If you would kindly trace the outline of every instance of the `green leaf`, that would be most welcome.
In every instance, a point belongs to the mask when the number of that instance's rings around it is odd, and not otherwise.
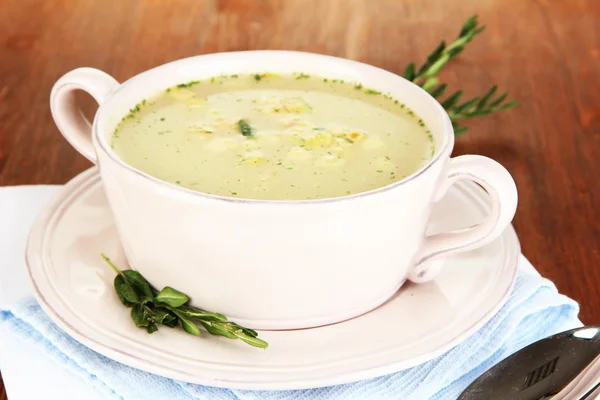
[[[238,128],[240,132],[243,136],[249,137],[253,137],[255,135],[255,131],[253,127],[246,121],[242,119],[238,121]]]
[[[149,321],[149,316],[145,309],[143,305],[139,304],[135,304],[131,310],[131,317],[135,323],[137,327],[147,327],[151,321]]]
[[[483,26],[475,30],[472,36],[473,37],[479,34],[485,30],[486,26]]]
[[[176,310],[172,310],[177,316],[179,319],[181,323],[183,329],[190,334],[194,335],[195,336],[200,336],[200,330],[197,325],[192,322],[191,320],[187,319],[185,315],[181,313]]]
[[[434,62],[438,60],[438,59],[442,54],[445,48],[446,48],[446,44],[443,40],[428,56],[426,62],[419,69],[416,75],[420,76],[425,73]]]
[[[447,110],[451,108],[457,103],[461,96],[462,96],[463,92],[461,89],[453,94],[444,101],[441,104],[443,108]]]
[[[233,332],[233,334],[246,343],[252,346],[260,348],[264,348],[263,349],[268,347],[268,343],[262,340],[255,337],[247,336],[241,329]]]
[[[492,108],[500,104],[508,96],[508,92],[504,92],[494,100],[488,104],[488,107]]]
[[[213,322],[199,321],[202,325],[210,334],[222,336],[232,339],[236,339],[238,337],[235,335],[231,332],[225,329],[217,322]]]
[[[142,302],[151,302],[153,298],[151,287],[147,280],[138,272],[134,270],[125,270],[121,272],[125,277],[128,282],[135,291]]]
[[[157,326],[154,322],[152,322],[146,327],[147,333],[151,334],[159,330]]]
[[[495,110],[491,108],[486,108],[482,110],[476,110],[465,116],[464,118],[469,118],[485,116],[494,112]]]
[[[130,307],[134,304],[141,302],[136,292],[131,286],[125,279],[123,275],[120,274],[115,277],[114,282],[114,287],[117,294],[123,305]]]
[[[172,328],[176,327],[179,321],[179,318],[173,314],[168,314],[164,319],[162,322],[162,324]]]
[[[443,41],[439,43],[439,44],[428,56],[427,61],[431,62],[435,60],[440,57],[441,53],[442,54],[446,47],[446,45],[444,41]]]
[[[169,311],[162,308],[157,308],[153,310],[153,320],[158,324],[162,324],[165,319],[166,318],[170,315]]]
[[[464,50],[464,46],[461,46],[454,48],[448,51],[448,55],[449,54],[451,58],[455,58],[457,56]]]
[[[404,72],[403,77],[408,80],[412,82],[415,77],[415,65],[414,63],[410,63],[405,69]]]
[[[455,107],[452,111],[457,114],[462,112],[463,111],[468,110],[479,101],[479,97],[475,97],[465,102],[460,105]]]
[[[465,45],[471,41],[475,36],[483,31],[485,27],[480,28],[480,29],[467,33],[465,36],[458,39],[449,46],[446,52],[451,53],[452,57],[454,57],[463,51]]]
[[[454,133],[455,137],[461,136],[461,135],[465,133],[468,129],[467,127],[459,126],[454,129]]]
[[[476,36],[485,30],[485,26],[477,27],[478,23],[477,20],[477,16],[472,16],[466,21],[461,30],[459,34],[458,39],[454,42],[448,47],[448,51],[452,49],[462,47],[468,43]],[[462,51],[462,49],[458,52]]]
[[[183,293],[179,291],[168,286],[165,286],[161,291],[157,293],[155,299],[157,302],[165,304],[172,307],[178,307],[184,304],[189,301],[189,298]]]
[[[265,349],[268,347],[268,343],[265,341],[261,339],[254,337],[245,336],[243,337],[239,337],[239,340],[240,339],[246,343],[254,347]]]
[[[246,334],[249,336],[253,337],[257,337],[258,335],[259,334],[255,331],[251,329],[247,328],[240,327],[244,332]]]
[[[513,100],[500,106],[495,108],[494,111],[500,111],[515,107],[516,106],[520,103],[516,100]]]
[[[159,307],[154,310],[154,322],[158,324],[162,324],[171,327],[175,327],[179,320],[177,316],[171,311],[163,308]]]
[[[495,93],[497,89],[497,85],[495,85],[491,87],[491,88],[481,99],[477,105],[476,108],[478,110],[484,109],[483,108],[492,97]]]
[[[477,21],[477,15],[473,15],[467,19],[461,28],[459,35],[459,37],[463,37],[464,36],[470,31],[477,26],[478,22]]]
[[[185,294],[174,289],[166,285],[161,291],[156,294],[155,299],[156,302],[168,305],[169,306],[177,308],[185,304],[189,299]]]
[[[447,84],[441,84],[431,91],[430,92],[431,96],[435,98],[437,98],[444,94]]]

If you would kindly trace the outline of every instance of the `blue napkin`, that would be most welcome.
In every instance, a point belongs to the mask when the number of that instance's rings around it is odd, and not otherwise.
[[[497,362],[521,348],[539,339],[558,332],[580,326],[577,316],[579,308],[576,302],[558,293],[553,283],[532,273],[521,271],[509,299],[505,305],[491,320],[464,342],[435,359],[410,369],[393,374],[354,383],[314,389],[285,391],[255,391],[217,388],[186,383],[165,378],[138,370],[109,359],[87,348],[68,336],[46,316],[34,299],[26,299],[12,307],[0,309],[0,328],[34,344],[46,356],[63,365],[110,398],[129,400],[145,399],[166,400],[214,399],[274,400],[310,399],[400,399],[413,400],[436,399],[455,399],[472,381]]]

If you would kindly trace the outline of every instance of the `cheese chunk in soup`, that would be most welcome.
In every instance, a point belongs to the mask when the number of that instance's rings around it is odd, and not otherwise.
[[[392,97],[353,83],[299,74],[285,76],[258,74],[247,76],[225,76],[186,83],[170,88],[151,99],[142,101],[120,122],[111,140],[111,145],[118,156],[131,166],[157,178],[196,191],[223,196],[250,199],[287,200],[320,199],[350,195],[382,187],[403,179],[415,172],[430,160],[435,150],[431,134],[420,118]]]

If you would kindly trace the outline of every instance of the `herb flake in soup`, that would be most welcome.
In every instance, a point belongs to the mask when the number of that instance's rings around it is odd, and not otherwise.
[[[299,200],[338,197],[376,189],[400,180],[415,172],[432,158],[435,148],[431,134],[423,121],[404,105],[387,95],[359,84],[312,76],[302,73],[284,76],[262,74],[222,76],[180,84],[166,90],[154,98],[139,102],[119,124],[110,143],[117,155],[130,165],[159,179],[201,192],[237,198],[279,200]]]

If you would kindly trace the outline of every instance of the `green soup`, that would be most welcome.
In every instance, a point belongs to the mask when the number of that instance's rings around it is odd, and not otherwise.
[[[114,152],[128,164],[159,179],[201,192],[231,197],[251,199],[294,200],[338,197],[372,190],[400,180],[416,171],[431,159],[435,148],[430,132],[419,117],[391,97],[352,83],[299,74],[284,76],[269,74],[246,76],[224,76],[178,85],[140,103],[119,123],[111,142]]]

